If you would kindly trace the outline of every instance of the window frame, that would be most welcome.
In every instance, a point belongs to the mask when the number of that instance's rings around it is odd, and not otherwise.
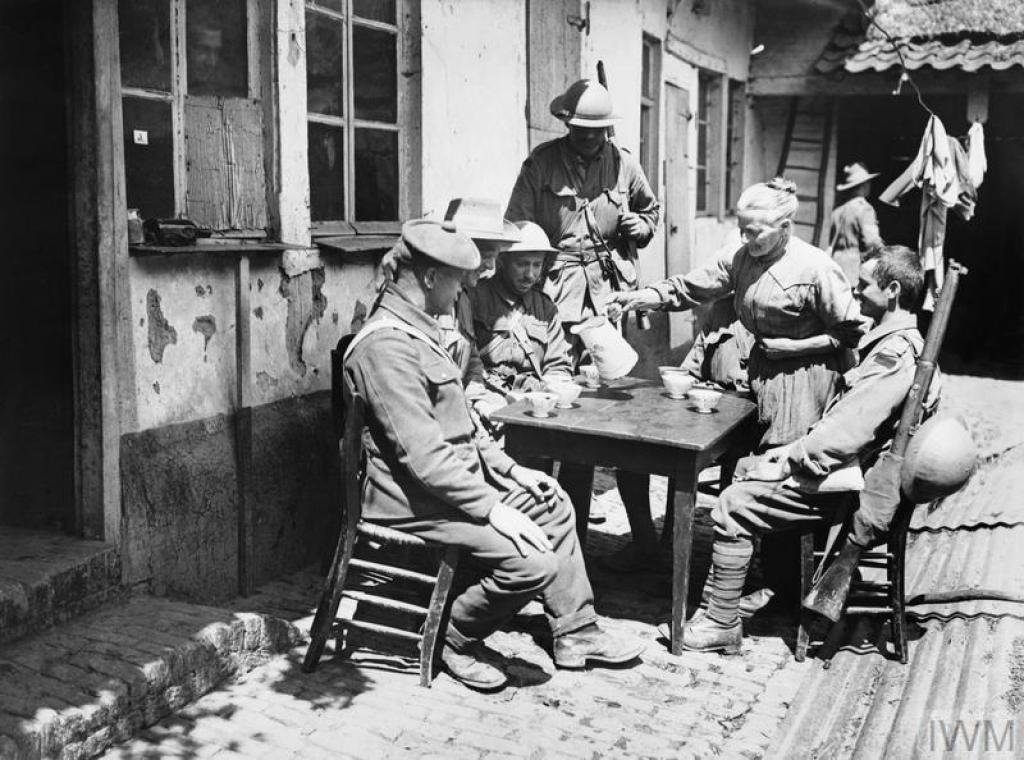
[[[403,119],[403,65],[409,54],[403,22],[404,2],[396,0],[394,24],[356,16],[353,11],[353,0],[343,0],[344,10],[337,11],[320,4],[315,0],[305,0],[303,4],[304,14],[314,13],[341,24],[343,29],[343,107],[341,116],[309,112],[307,103],[306,124],[314,123],[343,130],[343,159],[342,170],[344,219],[310,220],[312,238],[318,237],[376,233],[398,233],[405,211],[410,190],[406,187],[409,161],[408,138],[408,126]],[[354,99],[353,30],[356,26],[394,34],[395,39],[396,73],[396,123],[354,118]],[[355,181],[355,134],[357,129],[377,129],[395,133],[397,144],[397,175],[399,179],[397,206],[397,219],[382,221],[355,221],[356,192]],[[307,162],[307,187],[312,191]]]
[[[644,32],[642,40],[641,61],[640,128],[639,161],[655,195],[658,195],[660,182],[659,140],[662,48],[660,39]]]
[[[726,74],[698,67],[697,105],[694,121],[696,147],[694,151],[695,191],[694,196],[695,216],[723,218],[727,214],[726,180],[729,175],[728,158],[729,138],[730,80]],[[704,152],[701,151],[701,131],[703,127],[704,133]]]
[[[119,80],[120,99],[133,98],[169,103],[171,107],[172,167],[174,216],[185,216],[187,193],[187,151],[185,131],[185,110],[187,93],[187,26],[186,22],[187,0],[166,0],[169,6],[170,22],[169,27],[170,91],[156,90],[123,85]],[[246,24],[247,88],[246,98],[255,101],[261,101],[261,80],[259,46],[260,0],[245,0]],[[264,230],[224,231],[223,235],[245,237],[262,237]]]

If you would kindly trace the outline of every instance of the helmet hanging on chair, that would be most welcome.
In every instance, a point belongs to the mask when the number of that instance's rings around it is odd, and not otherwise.
[[[907,498],[917,504],[926,503],[949,495],[960,489],[970,477],[977,464],[977,450],[973,439],[963,423],[955,417],[948,414],[931,418],[922,424],[908,444],[901,471],[901,489]]]

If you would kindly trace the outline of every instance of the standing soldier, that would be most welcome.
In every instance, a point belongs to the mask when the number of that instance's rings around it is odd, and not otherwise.
[[[837,185],[837,192],[848,194],[848,199],[833,211],[830,219],[829,252],[843,270],[851,285],[856,284],[861,263],[866,256],[882,245],[876,212],[867,199],[871,192],[871,182],[878,174],[869,172],[863,164],[856,162],[844,167],[845,181]]]
[[[659,222],[660,206],[637,160],[607,138],[614,119],[609,91],[595,81],[580,80],[551,102],[551,113],[568,125],[568,135],[538,146],[524,162],[510,198],[505,217],[515,221],[533,221],[542,228],[558,252],[548,264],[543,290],[557,305],[560,319],[565,329],[590,317],[605,312],[605,298],[612,289],[608,281],[616,277],[622,290],[637,288],[636,249],[648,244]],[[576,361],[581,352],[576,338]]]
[[[638,162],[607,137],[614,120],[610,94],[600,83],[582,78],[551,102],[550,113],[567,124],[569,134],[536,147],[524,162],[510,198],[505,217],[515,221],[533,221],[541,227],[558,252],[548,258],[542,291],[553,300],[573,351],[574,366],[579,364],[583,349],[580,339],[568,329],[591,316],[605,314],[605,298],[614,289],[636,290],[638,282],[636,266],[637,248],[648,245],[659,222],[660,206]],[[561,479],[578,509],[582,498],[590,499],[592,470],[580,468],[574,477],[566,473]],[[622,497],[646,500],[646,491],[623,482],[619,477]],[[598,521],[602,516],[594,509],[591,521]],[[565,476],[578,481],[570,485]]]

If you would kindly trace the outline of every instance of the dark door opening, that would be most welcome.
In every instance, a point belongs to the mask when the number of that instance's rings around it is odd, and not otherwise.
[[[970,273],[961,282],[940,360],[945,371],[1012,379],[1024,378],[1024,308],[1020,295],[1024,282],[1024,214],[1021,201],[1024,196],[1024,125],[1019,118],[1024,111],[1024,95],[993,93],[990,99],[989,116],[984,128],[988,170],[979,191],[974,216],[968,222],[952,211],[948,212],[944,253],[967,266]],[[912,97],[865,96],[841,98],[838,140],[838,166],[861,160],[880,175],[873,183],[871,200],[877,211],[883,240],[918,248],[920,190],[906,194],[897,209],[878,202],[877,195],[908,166],[917,153],[928,116]],[[963,137],[967,134],[966,96],[928,96],[926,101],[942,121],[950,136]]]
[[[75,529],[73,456],[74,446],[71,259],[68,229],[69,190],[67,164],[68,125],[66,95],[64,7],[60,0],[11,0],[0,5],[0,172],[4,210],[4,267],[0,297],[0,348],[3,358],[0,392],[0,525],[71,531]]]

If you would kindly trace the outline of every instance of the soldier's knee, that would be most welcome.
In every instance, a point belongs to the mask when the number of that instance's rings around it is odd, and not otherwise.
[[[558,559],[554,552],[545,552],[533,551],[521,560],[516,575],[517,583],[526,588],[538,590],[545,588],[553,582],[558,571]]]

